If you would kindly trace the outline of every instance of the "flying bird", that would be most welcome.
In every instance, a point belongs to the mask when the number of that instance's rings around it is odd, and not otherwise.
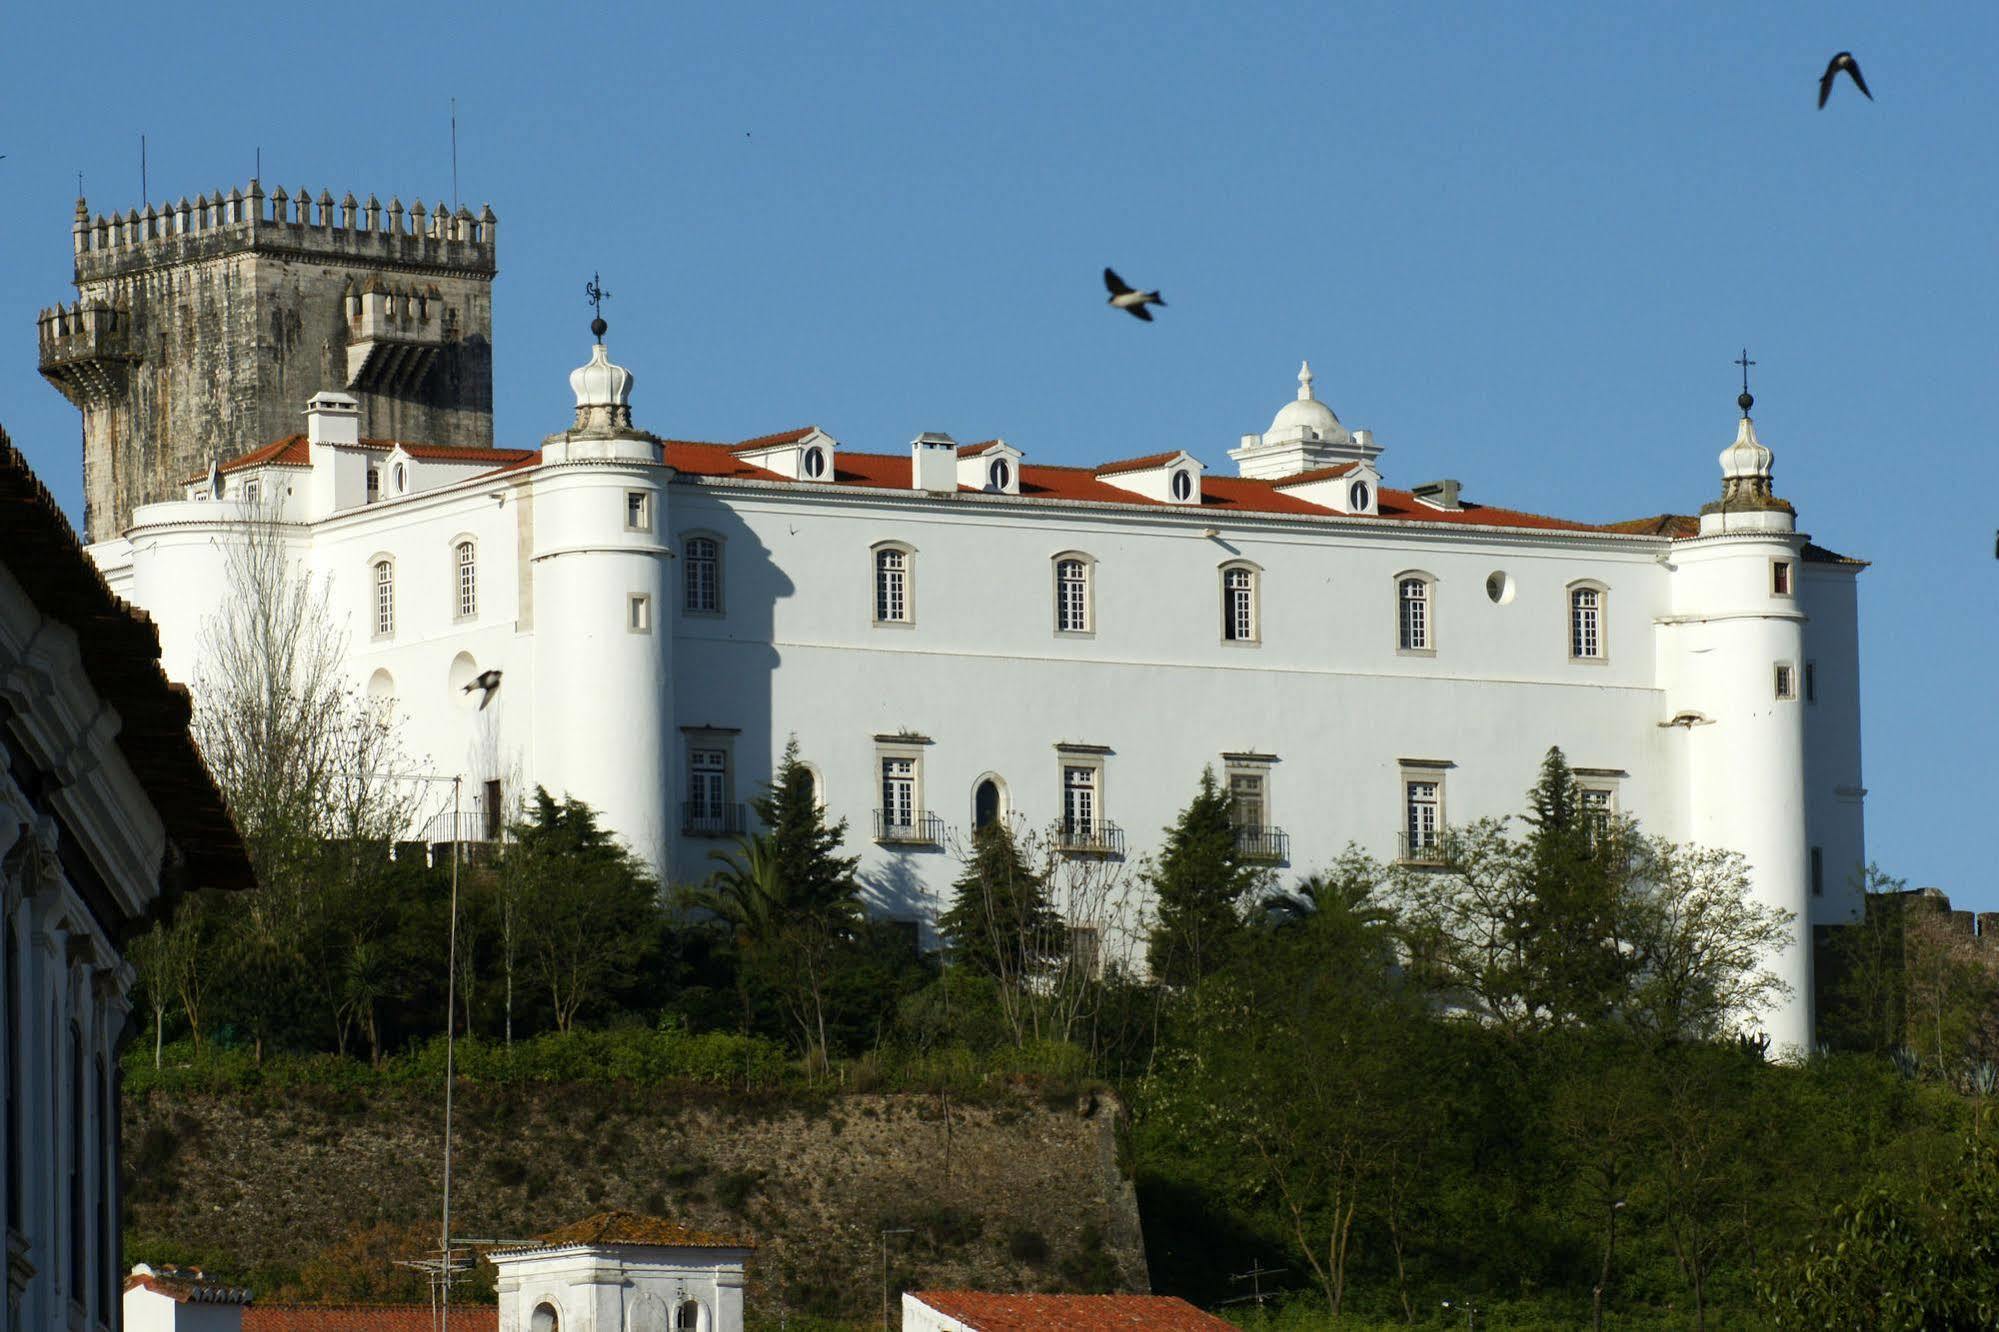
[[[476,690],[484,690],[478,710],[484,710],[499,687],[503,673],[497,669],[487,669],[462,688],[462,692],[469,694]]]
[[[1111,268],[1106,267],[1103,274],[1106,287],[1110,293],[1109,304],[1130,314],[1136,318],[1148,322],[1152,322],[1152,316],[1146,308],[1148,304],[1164,307],[1165,303],[1157,291],[1137,291],[1130,287]]]
[[[1841,51],[1830,60],[1819,82],[1818,108],[1822,109],[1826,104],[1837,75],[1842,71],[1848,74],[1861,93],[1869,99],[1873,100],[1856,60],[1849,52]]]

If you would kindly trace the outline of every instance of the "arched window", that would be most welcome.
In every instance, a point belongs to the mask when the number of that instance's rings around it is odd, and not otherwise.
[[[1056,629],[1062,633],[1087,633],[1093,631],[1092,562],[1085,556],[1073,552],[1055,557]]]
[[[1398,650],[1405,652],[1429,652],[1434,650],[1432,611],[1432,579],[1426,574],[1412,572],[1399,575],[1397,579],[1398,615]]]
[[[373,566],[374,608],[374,637],[381,638],[393,636],[395,628],[395,602],[393,561],[383,558],[376,561]]]
[[[1257,571],[1253,566],[1238,564],[1224,567],[1221,573],[1222,637],[1226,642],[1257,643],[1260,627],[1258,622]]]
[[[676,1313],[675,1324],[675,1332],[700,1332],[702,1308],[698,1302],[690,1300],[681,1304]]]
[[[695,613],[719,613],[721,609],[721,543],[714,537],[698,535],[688,537],[683,544],[684,582],[684,610]]]
[[[560,1322],[558,1312],[552,1304],[543,1302],[534,1309],[529,1322],[529,1332],[559,1332]]]
[[[875,576],[875,622],[879,624],[913,624],[912,552],[901,546],[885,546],[876,547],[874,554]]]
[[[1004,792],[999,779],[990,776],[981,779],[975,787],[973,799],[973,826],[975,830],[997,823],[1004,814]]]
[[[475,544],[468,539],[455,545],[456,591],[456,619],[472,619],[477,614],[477,577]]]
[[[1604,621],[1606,590],[1596,584],[1578,584],[1569,589],[1569,627],[1570,657],[1574,660],[1602,660],[1605,656],[1605,626]]]

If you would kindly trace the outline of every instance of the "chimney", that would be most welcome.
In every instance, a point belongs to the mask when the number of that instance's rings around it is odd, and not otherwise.
[[[1446,511],[1458,511],[1462,507],[1460,501],[1460,482],[1455,479],[1446,479],[1413,487],[1411,494],[1420,502],[1434,508]]]
[[[348,394],[324,389],[307,403],[306,413],[308,442],[312,445],[355,445],[359,443],[359,418],[358,401]]]
[[[911,489],[932,493],[956,493],[959,487],[957,472],[957,442],[950,435],[939,432],[925,432],[912,441]]]

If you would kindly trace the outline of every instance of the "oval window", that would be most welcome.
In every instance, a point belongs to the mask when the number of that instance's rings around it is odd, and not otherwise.
[[[1171,481],[1171,493],[1174,500],[1185,501],[1191,498],[1193,488],[1191,474],[1184,469],[1174,472]]]
[[[996,491],[1005,491],[1009,483],[1010,477],[1010,466],[1004,459],[995,461],[990,465],[989,473],[991,488]]]
[[[1350,487],[1349,495],[1350,509],[1357,512],[1364,512],[1368,509],[1371,497],[1369,485],[1363,481],[1354,481]]]
[[[806,451],[803,462],[805,475],[815,478],[821,476],[825,469],[825,458],[822,448],[814,447]]]
[[[1489,599],[1496,604],[1508,604],[1514,599],[1515,591],[1514,582],[1510,575],[1503,571],[1493,571],[1486,581],[1486,589]]]
[[[408,477],[406,465],[398,462],[394,470],[394,477],[395,487],[398,493],[406,493],[408,485]]]

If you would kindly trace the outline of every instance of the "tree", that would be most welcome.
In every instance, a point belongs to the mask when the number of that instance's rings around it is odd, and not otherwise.
[[[529,818],[514,828],[506,855],[522,857],[525,889],[524,935],[529,941],[528,964],[549,999],[557,1031],[567,1033],[585,1008],[608,1001],[636,976],[639,959],[653,943],[661,922],[656,886],[642,863],[598,823],[596,813],[584,802],[568,798],[558,801],[537,786]]]
[[[1044,877],[1025,861],[1013,835],[1002,819],[976,829],[955,886],[953,904],[937,921],[953,961],[993,980],[1017,1042],[1025,1041],[1026,1027],[1023,1011],[1037,983],[1067,952],[1066,926],[1050,905]]]
[[[1244,927],[1242,907],[1267,876],[1242,856],[1231,815],[1231,799],[1207,766],[1194,798],[1168,829],[1157,863],[1146,876],[1156,899],[1156,920],[1150,936],[1150,963],[1155,977],[1169,985],[1186,986],[1223,967]]]
[[[789,738],[771,782],[750,803],[766,829],[777,881],[783,885],[784,901],[794,909],[812,910],[853,898],[857,890],[855,875],[859,857],[840,856],[848,832],[845,819],[831,825],[826,824],[812,772],[800,759],[796,736]]]
[[[1523,972],[1523,1003],[1536,1020],[1556,1027],[1598,1022],[1621,1000],[1632,960],[1621,939],[1629,862],[1624,832],[1610,817],[1587,810],[1580,789],[1560,749],[1552,746],[1544,757],[1539,779],[1529,795],[1522,869],[1529,881],[1512,926],[1520,935],[1519,955],[1528,963]]]
[[[155,1068],[160,1068],[165,1016],[178,1001],[189,1021],[191,1036],[198,1051],[202,1040],[200,1017],[204,976],[203,898],[197,893],[182,899],[167,919],[158,920],[128,947],[128,956],[141,977],[144,993],[155,1020]]]
[[[1764,964],[1791,944],[1792,913],[1754,900],[1746,861],[1738,853],[1655,840],[1644,841],[1638,857],[1643,869],[1630,891],[1622,929],[1634,968],[1621,1010],[1633,1026],[1665,1041],[1713,1041],[1749,1024],[1790,993],[1790,988]]]

